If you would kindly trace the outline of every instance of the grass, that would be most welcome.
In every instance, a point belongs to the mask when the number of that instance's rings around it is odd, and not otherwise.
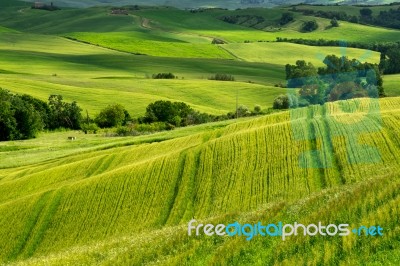
[[[153,40],[149,41],[140,37],[146,34],[139,34],[127,32],[125,33],[76,33],[68,34],[67,36],[81,41],[125,52],[155,56],[166,57],[191,58],[209,58],[234,59],[234,57],[216,45],[211,44],[211,40],[207,44],[203,43],[192,43],[178,42],[174,39],[166,41],[159,37],[160,40]]]
[[[143,115],[146,106],[151,102],[159,100],[185,101],[197,110],[217,114],[226,113],[235,109],[237,91],[239,95],[239,103],[251,108],[258,103],[265,108],[271,106],[274,98],[281,93],[283,89],[272,87],[276,83],[282,82],[284,78],[283,67],[264,63],[240,62],[229,60],[207,59],[191,59],[143,56],[136,56],[69,40],[60,37],[31,34],[7,33],[2,33],[0,47],[2,54],[0,58],[2,68],[7,69],[0,77],[0,86],[11,91],[21,93],[28,93],[43,100],[47,100],[50,94],[58,93],[64,96],[67,101],[76,101],[93,115],[109,104],[111,98],[115,102],[123,103],[134,117]],[[211,82],[207,78],[216,73],[228,73],[234,75],[237,82]],[[154,80],[150,78],[153,73],[172,72],[180,78],[176,80]],[[25,62],[35,65],[31,68],[26,68]],[[59,47],[63,47],[63,51],[59,51]],[[259,84],[248,83],[248,81],[255,82]]]
[[[385,93],[389,96],[398,96],[400,92],[400,75],[388,75],[384,76],[384,83]]]
[[[316,6],[304,5],[300,5],[296,7],[298,10],[307,9],[318,11],[318,10],[325,11],[330,12],[328,11],[337,12],[344,12],[349,15],[354,16],[360,16],[360,10],[364,7],[350,6],[347,5],[343,6]],[[375,16],[379,15],[380,10],[381,11],[386,11],[390,9],[395,9],[399,7],[400,5],[390,5],[386,6],[377,6],[367,7],[369,8],[373,11],[373,15]],[[382,4],[389,4],[393,2],[391,1],[385,1],[387,2]]]
[[[295,22],[291,23],[282,27],[275,26],[271,28],[267,28],[263,31],[226,23],[218,19],[219,16],[242,14],[244,11],[225,11],[217,10],[194,14],[188,12],[177,10],[170,10],[164,11],[157,9],[151,10],[146,10],[140,11],[136,14],[151,20],[151,26],[157,29],[163,29],[169,31],[194,33],[203,36],[212,36],[224,39],[229,42],[260,41],[275,41],[277,37],[286,38],[322,39],[337,40],[352,42],[398,41],[400,35],[400,31],[362,25],[345,22],[341,22],[340,28],[329,28],[330,20],[321,18],[303,16],[297,14]],[[320,26],[318,30],[310,33],[304,33],[300,32],[303,21],[316,20]],[[281,14],[282,10],[274,10],[264,16],[270,16],[274,13]],[[251,9],[251,14],[258,12]],[[357,33],[363,32],[362,36]]]
[[[280,64],[284,65],[289,64],[294,64],[298,60],[304,60],[312,63],[316,66],[322,66],[324,65],[321,59],[331,54],[348,56],[350,58],[355,58],[361,61],[366,61],[372,63],[379,63],[380,58],[380,54],[376,52],[373,52],[360,49],[332,47],[321,47],[309,46],[287,43],[249,43],[245,44],[233,43],[231,44],[223,45],[223,47],[239,58],[246,61],[253,62],[266,62]]]
[[[179,130],[160,141],[156,136],[110,139],[105,146],[96,146],[96,135],[78,139],[81,143],[66,142],[65,133],[46,135],[32,141],[10,143],[14,150],[8,152],[16,161],[25,157],[16,146],[43,147],[28,149],[33,158],[36,153],[39,159],[28,164],[0,170],[0,235],[8,237],[0,237],[1,261],[19,262],[23,265],[38,264],[54,265],[61,264],[124,264],[153,263],[164,264],[227,263],[238,266],[243,260],[254,265],[264,263],[277,264],[300,260],[306,263],[318,263],[335,264],[339,261],[372,263],[368,256],[375,254],[383,262],[398,260],[397,246],[399,208],[399,188],[397,155],[400,150],[396,130],[399,124],[398,114],[400,98],[388,98],[380,101],[380,112],[366,117],[364,111],[348,114],[340,113],[338,103],[298,110],[295,120],[291,120],[288,112],[230,123],[221,123]],[[380,224],[387,232],[383,238],[330,237],[293,237],[284,242],[276,238],[256,238],[248,243],[244,238],[188,237],[185,226],[191,218],[214,223],[243,222],[289,222],[317,223],[349,222],[352,226]],[[330,153],[328,146],[320,146],[321,152],[334,157],[333,162],[341,166],[324,169],[300,168],[298,157],[313,147],[313,140],[295,140],[295,132],[307,132],[307,124],[317,124],[319,129],[315,134],[317,139],[326,140],[328,131],[341,133],[331,139],[335,153]],[[365,156],[363,148],[346,147],[345,136],[350,136],[349,128],[358,135],[362,143],[377,146],[382,159],[374,163],[350,164],[347,156]],[[50,161],[41,153],[46,143],[65,151],[64,156],[55,156]],[[382,129],[371,131],[371,126],[375,127],[377,114],[382,118]],[[352,120],[358,117],[365,119],[350,125],[334,122]],[[93,149],[80,148],[81,144],[94,142]],[[386,256],[380,255],[379,250],[385,250]],[[16,239],[11,244],[9,238]]]
[[[333,103],[265,116],[200,125],[145,136],[116,138],[72,132],[42,133],[37,139],[0,143],[0,264],[25,265],[131,265],[151,264],[174,265],[278,265],[399,264],[400,183],[398,178],[400,145],[399,128],[400,98],[385,98],[369,113],[368,99]],[[315,19],[296,14],[296,21],[280,29],[274,24],[283,11],[279,9],[211,10],[196,14],[171,8],[146,8],[127,16],[110,16],[109,8],[69,9],[53,12],[31,10],[26,3],[5,0],[0,5],[0,51],[0,86],[19,93],[27,93],[44,100],[51,94],[62,94],[67,101],[75,100],[93,115],[111,102],[122,103],[134,117],[143,115],[147,103],[157,100],[183,101],[200,111],[219,114],[234,110],[237,102],[252,108],[255,104],[270,108],[274,98],[287,90],[273,86],[284,81],[284,65],[300,58],[318,65],[317,54],[342,54],[339,48],[306,46],[283,43],[242,43],[246,41],[273,40],[277,37],[342,39],[365,42],[398,40],[400,31],[343,23],[336,29],[327,28],[329,20],[316,18],[320,28],[311,34],[298,32],[303,20]],[[256,238],[248,243],[244,238],[188,237],[186,223],[194,217],[201,222],[228,223],[236,221],[252,223],[258,222],[349,223],[353,227],[364,225],[381,225],[386,232],[383,238],[345,237],[293,237],[284,242],[276,238]],[[223,15],[247,14],[247,11],[268,18],[263,31],[226,23],[217,18]],[[366,59],[364,50],[347,49],[347,56],[378,63],[379,56],[373,52]],[[384,76],[388,95],[397,95],[398,75]],[[234,75],[237,82],[218,82],[207,79],[216,72]],[[173,80],[152,80],[151,74],[170,71],[180,78]],[[230,43],[214,47],[210,44],[212,37],[222,38]],[[61,37],[68,36],[99,45],[90,45]],[[356,109],[362,110],[347,113],[341,109]],[[137,56],[129,53],[146,53],[150,56]],[[68,136],[77,136],[77,141],[68,141]],[[331,167],[318,168],[321,163]]]
[[[320,18],[308,17],[297,14],[296,21],[282,27],[273,26],[262,31],[251,28],[234,25],[224,22],[218,18],[225,15],[245,14],[246,11],[240,10],[236,11],[214,10],[193,14],[187,11],[170,8],[147,8],[134,12],[129,16],[115,16],[109,15],[109,8],[101,7],[83,9],[69,9],[53,12],[27,9],[20,13],[20,8],[8,8],[1,12],[0,24],[7,27],[28,32],[54,34],[69,34],[75,32],[143,32],[142,18],[149,19],[146,29],[151,30],[150,34],[160,35],[160,31],[172,34],[172,38],[177,35],[196,36],[204,41],[204,37],[212,38],[216,37],[221,38],[229,42],[242,42],[246,40],[255,41],[261,40],[266,41],[274,41],[278,37],[293,38],[342,40],[356,42],[397,41],[400,36],[400,31],[343,22],[339,28],[329,28],[330,20]],[[278,9],[250,9],[249,13],[266,16],[269,25],[275,21],[284,10]],[[320,26],[319,30],[311,33],[301,33],[300,29],[303,21],[316,19]]]
[[[105,79],[87,80],[84,85],[77,83],[73,79],[53,78],[48,81],[18,78],[14,75],[9,78],[0,78],[0,84],[11,91],[22,94],[27,93],[46,101],[51,94],[60,94],[64,96],[65,100],[70,101],[75,100],[84,110],[88,109],[91,115],[95,114],[112,102],[123,104],[134,118],[144,115],[146,107],[149,103],[159,100],[183,101],[190,105],[197,110],[213,114],[224,114],[235,110],[236,102],[236,95],[238,92],[239,98],[239,104],[244,105],[252,109],[256,105],[260,105],[264,108],[271,107],[275,97],[284,92],[284,89],[254,84],[238,82],[216,82],[205,80],[188,81],[184,80],[169,81],[128,78],[130,79]],[[90,95],[86,92],[90,89]]]

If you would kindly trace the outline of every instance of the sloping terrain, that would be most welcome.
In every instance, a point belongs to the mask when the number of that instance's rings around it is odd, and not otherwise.
[[[168,5],[183,8],[215,7],[228,8],[239,8],[257,6],[269,7],[279,5],[298,4],[305,2],[300,0],[291,0],[287,1],[279,0],[245,0],[241,1],[225,0],[213,0],[215,1],[205,0],[198,1],[192,0],[162,0],[140,1],[136,1],[133,3],[129,0],[61,0],[57,2],[62,6],[81,7],[85,7],[103,5],[108,5],[119,6],[136,4],[147,5]],[[343,1],[335,0],[310,0],[306,2],[312,4],[333,4],[337,3],[344,4],[354,4],[355,0],[347,0]],[[357,1],[357,3],[377,5],[380,4],[388,4],[394,1],[390,0],[366,0],[362,1]],[[34,0],[24,0],[26,1],[35,2]]]
[[[54,264],[70,262],[128,263],[151,262],[179,264],[190,259],[193,263],[214,262],[238,264],[243,261],[256,263],[277,248],[278,254],[268,260],[290,264],[300,256],[297,251],[309,248],[322,255],[311,257],[312,252],[301,258],[305,262],[319,262],[354,261],[356,255],[375,250],[375,255],[395,262],[399,260],[398,247],[399,191],[398,178],[400,143],[397,131],[400,122],[398,114],[399,98],[389,98],[376,102],[367,100],[342,102],[301,109],[292,114],[288,112],[262,117],[159,142],[132,145],[82,153],[18,168],[0,170],[0,238],[1,260],[5,262],[45,256],[44,262]],[[314,239],[301,238],[283,242],[279,239],[260,238],[247,242],[239,237],[230,239],[214,237],[189,238],[183,227],[193,217],[199,220],[232,222],[236,219],[252,222],[260,219],[293,221],[371,223],[387,227],[387,234],[380,240],[352,236]],[[230,250],[226,254],[237,254],[232,257],[216,257],[217,251]],[[331,166],[326,168],[314,168],[315,160]],[[317,156],[307,150],[320,150]],[[386,249],[382,255],[376,250]],[[354,111],[347,114],[341,109]]]

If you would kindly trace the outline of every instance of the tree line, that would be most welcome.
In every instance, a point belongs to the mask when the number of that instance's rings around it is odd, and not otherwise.
[[[288,95],[280,95],[274,100],[273,109],[285,109],[305,106],[340,100],[365,97],[376,98],[384,96],[383,81],[378,65],[369,63],[362,63],[355,59],[350,59],[345,56],[340,57],[333,55],[328,55],[323,61],[326,66],[317,68],[312,63],[308,63],[303,60],[298,60],[295,65],[286,64],[285,68],[286,72],[287,86],[289,91]]]
[[[353,42],[349,42],[343,43],[342,41],[321,39],[317,40],[303,39],[295,39],[281,38],[279,37],[275,40],[278,42],[287,42],[305,45],[314,46],[338,46],[342,47],[344,46],[354,48],[365,49],[375,51],[381,53],[379,67],[380,71],[384,74],[396,74],[400,73],[400,41],[396,42],[370,43]]]
[[[211,122],[220,121],[241,117],[258,115],[273,112],[271,109],[263,110],[258,105],[252,110],[244,106],[239,106],[235,111],[220,115],[215,115],[197,111],[187,104],[183,102],[175,102],[159,100],[149,104],[146,108],[145,114],[137,118],[132,118],[130,114],[122,104],[111,104],[104,108],[94,117],[90,117],[88,112],[82,114],[82,110],[75,101],[71,102],[64,101],[62,95],[50,95],[47,102],[41,100],[25,94],[21,95],[15,94],[0,88],[0,141],[19,140],[35,138],[39,132],[46,130],[55,130],[61,128],[75,130],[81,130],[85,133],[96,133],[101,129],[113,128],[117,130],[118,135],[134,135],[151,132],[174,129],[174,128]]]
[[[28,95],[21,95],[13,94],[6,90],[0,88],[0,141],[11,140],[16,140],[34,138],[38,132],[46,129],[53,130],[61,127],[73,129],[80,129],[81,114],[81,110],[76,102],[68,103],[63,101],[62,95],[51,95],[47,103]]]
[[[331,19],[335,19],[339,20],[346,21],[353,23],[366,24],[380,26],[397,29],[400,29],[400,8],[391,8],[387,10],[380,11],[378,15],[374,17],[372,9],[366,7],[360,8],[358,16],[354,15],[349,15],[344,11],[332,11],[314,10],[305,8],[297,9],[297,7],[293,7],[290,11],[299,12],[307,16],[313,16]]]

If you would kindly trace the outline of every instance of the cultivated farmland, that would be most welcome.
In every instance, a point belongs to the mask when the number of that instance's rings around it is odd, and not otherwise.
[[[6,167],[0,171],[1,231],[2,261],[10,261],[44,256],[42,263],[56,263],[93,261],[96,251],[106,255],[97,262],[107,264],[107,260],[117,258],[128,263],[139,261],[154,252],[148,245],[167,244],[166,237],[178,242],[177,250],[163,249],[157,253],[157,259],[179,262],[192,255],[194,261],[231,260],[226,257],[218,258],[210,249],[244,250],[258,255],[246,257],[250,261],[268,256],[272,249],[279,248],[284,257],[269,257],[270,261],[296,260],[298,254],[290,252],[294,245],[302,249],[317,248],[302,237],[289,245],[276,239],[260,238],[248,245],[239,238],[226,239],[212,238],[189,239],[182,227],[193,216],[201,220],[224,222],[236,220],[279,219],[309,221],[317,214],[323,222],[331,219],[348,220],[354,223],[362,222],[369,217],[376,223],[391,229],[385,237],[385,245],[399,245],[395,242],[398,226],[390,217],[399,217],[399,209],[393,208],[398,200],[397,169],[398,137],[390,132],[399,125],[396,107],[400,98],[381,100],[379,112],[365,113],[371,105],[366,101],[358,112],[350,114],[339,112],[339,104],[330,104],[324,107],[303,109],[294,116],[287,112],[230,124],[216,124],[214,129],[201,127],[194,131],[176,135],[159,142],[149,137],[143,144],[126,141],[108,140],[108,146],[92,151],[70,146],[78,153],[46,162],[39,162],[26,166]],[[341,242],[334,237],[319,249],[323,252],[330,252],[328,257],[302,257],[305,262],[337,261],[339,254],[349,261],[356,259],[354,250],[361,255],[376,247],[379,242],[362,239],[356,242],[349,236]],[[324,169],[300,168],[299,156],[314,146],[313,141],[325,143],[327,130],[338,132],[331,143],[335,153],[330,153],[329,146],[319,144],[322,160],[324,152],[338,166]],[[350,165],[349,158],[364,158],[363,150],[345,145],[349,119],[353,122],[351,129],[361,143],[375,146],[380,153],[379,162],[372,165],[364,162]],[[31,155],[42,152],[33,147],[45,140],[38,139],[25,148],[16,142],[8,155],[19,154],[16,159],[27,152]],[[316,125],[315,139],[296,140],[296,132],[303,131],[305,136],[312,131],[304,125]],[[339,216],[329,210],[339,202],[351,202],[350,209],[337,209]],[[387,254],[389,259],[396,261],[396,252]],[[141,247],[145,249],[145,254],[133,250]],[[382,125],[375,124],[380,116]],[[366,135],[365,127],[369,128],[370,135]],[[16,239],[13,243],[5,240],[9,238]],[[191,245],[197,245],[196,251],[192,250]],[[2,150],[10,146],[2,144]],[[24,153],[19,152],[20,147],[25,149]],[[30,259],[26,263],[38,261]],[[389,209],[392,216],[386,215]],[[309,118],[311,110],[314,116]],[[345,253],[338,253],[345,248]]]
[[[62,95],[67,102],[77,101],[84,114],[93,117],[110,104],[122,104],[130,114],[132,124],[139,124],[149,104],[159,100],[186,103],[196,111],[214,115],[232,114],[230,118],[238,116],[237,106],[246,106],[251,116],[193,126],[170,128],[172,130],[119,138],[114,134],[119,128],[100,129],[93,134],[61,129],[40,132],[35,139],[0,142],[0,264],[9,265],[342,265],[400,265],[400,186],[399,175],[400,133],[400,74],[383,75],[383,86],[388,97],[380,99],[353,99],[288,110],[274,111],[269,109],[277,97],[287,93],[285,66],[303,60],[321,68],[326,55],[344,56],[373,64],[380,64],[381,52],[355,48],[299,45],[287,42],[276,42],[277,38],[317,40],[338,40],[365,45],[400,41],[400,30],[340,21],[340,27],[331,27],[331,20],[292,12],[294,20],[281,26],[280,18],[293,7],[231,9],[213,8],[184,10],[173,7],[127,6],[127,15],[113,14],[111,7],[104,5],[88,8],[71,8],[95,5],[98,1],[62,1],[70,6],[52,12],[31,8],[31,3],[11,0],[2,0],[0,4],[0,87],[19,94],[26,94],[45,101],[53,94]],[[188,236],[187,225],[192,218],[201,223],[294,223],[347,224],[351,227],[379,225],[384,228],[384,237],[349,236],[293,236],[284,241],[278,237],[254,237],[250,242],[244,237]],[[335,10],[358,14],[361,7],[315,6],[314,10]],[[302,31],[304,22],[313,20],[319,28],[312,32]],[[173,73],[174,79],[154,79],[153,74]],[[231,81],[212,80],[218,74],[234,77]],[[375,15],[389,6],[370,7]],[[255,106],[264,112],[251,113]],[[0,125],[4,125],[4,120],[0,111]],[[364,75],[359,84],[369,80]]]

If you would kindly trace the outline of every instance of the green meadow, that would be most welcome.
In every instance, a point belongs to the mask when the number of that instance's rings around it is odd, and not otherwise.
[[[283,65],[290,64],[295,64],[297,60],[304,60],[312,63],[316,66],[323,66],[323,60],[326,56],[331,54],[347,56],[350,58],[355,58],[362,62],[366,61],[372,63],[379,63],[380,57],[380,53],[360,49],[336,47],[321,47],[301,45],[289,43],[278,43],[249,43],[243,44],[239,43],[235,43],[224,45],[225,50],[226,49],[239,58],[244,61],[255,62],[272,62]]]
[[[114,129],[102,129],[96,134],[85,134],[80,131],[41,132],[34,140],[0,142],[0,264],[13,265],[400,265],[400,186],[399,175],[400,133],[400,74],[383,76],[387,96],[379,101],[349,100],[259,116],[222,121],[132,137],[114,137]],[[46,101],[51,94],[61,94],[67,102],[75,101],[93,117],[110,104],[121,103],[134,118],[143,116],[149,103],[159,100],[185,102],[198,111],[218,115],[234,112],[238,103],[252,109],[258,104],[263,110],[272,107],[275,97],[286,93],[285,65],[304,60],[320,67],[326,55],[344,55],[364,62],[379,63],[381,54],[367,50],[341,47],[316,47],[275,41],[277,37],[338,40],[368,43],[399,41],[399,30],[342,22],[338,28],[330,28],[330,20],[294,13],[295,21],[283,26],[277,23],[287,8],[211,9],[195,12],[169,7],[142,7],[125,15],[112,15],[110,6],[83,8],[64,7],[54,12],[31,9],[31,3],[9,0],[0,2],[0,87],[19,94],[27,94]],[[383,238],[351,235],[345,237],[293,236],[284,241],[277,237],[256,237],[249,242],[243,237],[187,236],[187,223],[194,218],[200,223],[278,223],[349,223],[351,227],[379,225],[385,229]],[[265,20],[255,26],[248,22],[240,25],[223,22],[223,16],[262,16]],[[303,22],[315,19],[320,28],[310,33],[300,32]],[[232,74],[236,81],[216,81],[209,78],[216,74]],[[311,7],[358,13],[359,7],[318,7]],[[175,79],[152,79],[153,74],[170,72],[176,75]],[[67,4],[85,6],[98,2],[65,0]],[[222,39],[225,44],[212,44],[213,39]],[[375,14],[387,6],[373,7]]]
[[[46,134],[33,141],[2,144],[1,149],[15,159],[0,169],[1,261],[25,265],[93,264],[99,265],[152,263],[177,265],[199,263],[259,264],[264,263],[289,264],[300,261],[306,264],[366,263],[378,261],[396,263],[399,258],[398,225],[394,217],[399,217],[398,163],[396,158],[399,151],[398,136],[391,131],[398,126],[398,98],[389,98],[380,101],[380,112],[366,116],[364,111],[347,114],[339,113],[340,104],[329,104],[323,107],[300,109],[293,120],[288,112],[228,123],[219,123],[184,129],[165,135],[144,136],[137,138],[108,138],[100,135],[88,137],[79,133],[77,143],[66,141],[66,133]],[[248,243],[243,237],[188,237],[185,225],[193,217],[202,222],[225,223],[236,221],[251,222],[260,220],[310,223],[317,219],[322,222],[349,221],[353,227],[362,224],[378,224],[387,229],[383,238],[357,237],[353,235],[345,237],[291,237],[287,240],[259,236]],[[314,140],[295,140],[292,132],[309,130],[302,120],[311,121],[320,127],[315,138],[325,142],[327,130],[346,131],[346,123],[355,119],[362,122],[351,125],[352,133],[363,135],[363,143],[372,144],[382,153],[378,163],[372,164],[352,164],[348,162],[349,155],[367,160],[371,155],[365,154],[363,149],[345,148],[346,135],[339,135],[331,142],[335,151],[333,161],[338,167],[323,170],[299,167],[299,156],[311,148]],[[39,158],[26,164],[22,161],[26,154]],[[321,147],[322,154],[331,155],[328,147]],[[52,154],[48,160],[44,152],[46,145]],[[376,116],[380,116],[382,129],[375,122]],[[328,112],[321,118],[324,108]],[[312,109],[315,116],[309,116]]]

